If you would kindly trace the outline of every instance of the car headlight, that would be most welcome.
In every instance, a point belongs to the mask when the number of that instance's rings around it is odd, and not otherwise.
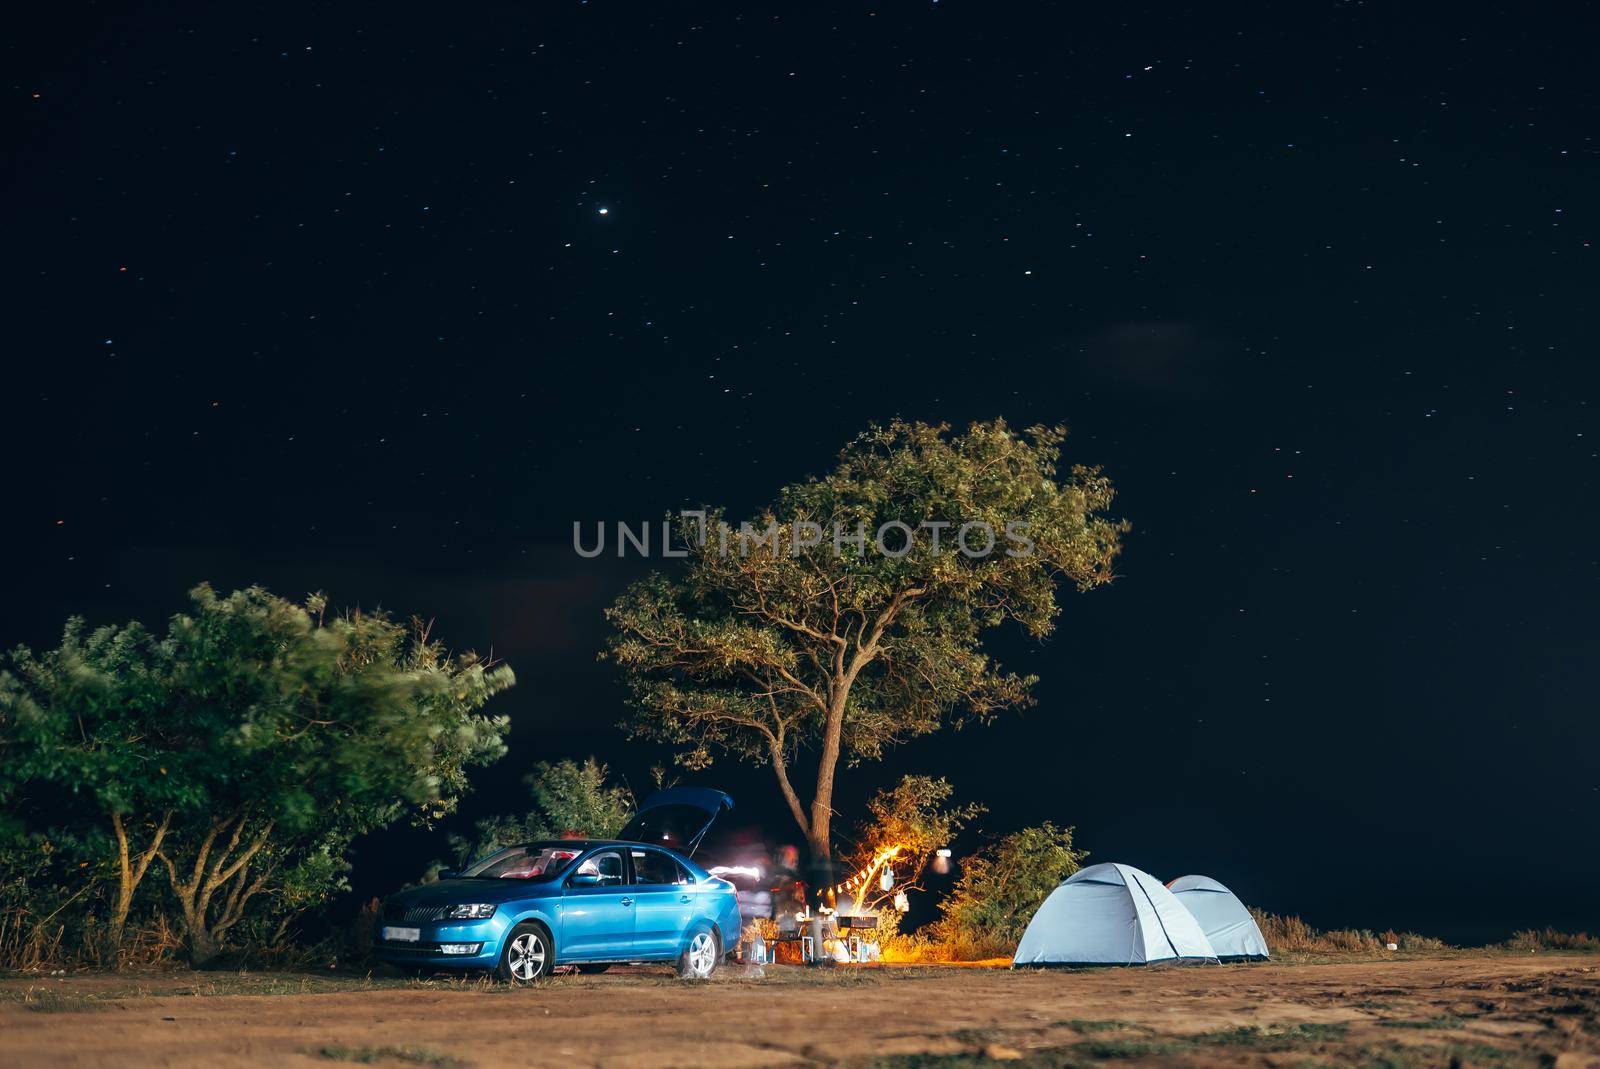
[[[449,919],[484,919],[492,916],[496,909],[496,905],[491,903],[454,904],[446,910],[445,917]]]

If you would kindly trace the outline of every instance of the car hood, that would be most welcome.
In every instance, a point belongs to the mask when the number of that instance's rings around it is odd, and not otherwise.
[[[402,890],[389,897],[388,902],[409,907],[443,905],[478,902],[497,903],[515,899],[523,899],[559,894],[557,881],[506,879],[446,879]]]

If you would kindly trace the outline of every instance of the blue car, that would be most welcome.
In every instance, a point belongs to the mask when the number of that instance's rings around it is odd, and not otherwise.
[[[712,876],[689,859],[714,820],[733,803],[722,791],[680,786],[652,795],[615,840],[533,842],[504,849],[447,878],[397,893],[385,902],[376,933],[374,953],[383,960],[409,967],[491,970],[503,981],[522,984],[546,976],[556,965],[575,965],[582,971],[600,971],[619,962],[674,962],[681,977],[708,978],[740,939],[740,920],[736,889],[729,881]]]

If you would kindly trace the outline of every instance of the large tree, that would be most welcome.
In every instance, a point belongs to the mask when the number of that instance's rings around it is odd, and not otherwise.
[[[732,529],[718,509],[678,521],[687,570],[681,575],[655,573],[627,589],[607,613],[614,629],[606,653],[628,677],[634,712],[628,724],[635,735],[672,744],[685,767],[701,769],[722,753],[768,765],[815,859],[830,858],[834,784],[840,761],[872,760],[894,743],[933,731],[952,718],[989,719],[1000,711],[1029,704],[1033,679],[1003,672],[984,651],[985,632],[1010,621],[1038,639],[1050,634],[1058,615],[1057,586],[1064,580],[1085,591],[1110,581],[1125,525],[1107,516],[1113,487],[1097,468],[1058,469],[1063,428],[1035,427],[1019,433],[997,419],[953,434],[947,426],[900,422],[867,430],[843,448],[831,473],[783,487],[758,522]],[[804,798],[797,765],[801,753],[814,754],[813,784]]]
[[[204,962],[260,896],[302,905],[328,893],[343,875],[343,851],[353,837],[409,814],[423,822],[445,815],[465,789],[467,768],[502,755],[506,720],[480,714],[485,702],[514,682],[508,667],[487,665],[472,655],[451,656],[415,622],[405,626],[378,612],[325,617],[322,595],[299,606],[255,587],[223,597],[203,585],[193,590],[191,611],[173,617],[159,641],[136,625],[102,628],[85,636],[80,622],[69,623],[62,647],[38,657],[24,648],[12,654],[12,674],[0,674],[0,802],[34,805],[40,798],[69,798],[112,829],[118,885],[113,927],[119,928],[140,879],[158,862],[180,913],[192,961]]]
[[[58,850],[66,844],[76,857],[78,884],[69,893],[77,899],[107,877],[111,890],[105,908],[107,951],[114,957],[132,905],[163,844],[175,812],[202,804],[203,796],[163,767],[161,742],[147,729],[165,707],[167,690],[161,667],[162,649],[139,623],[88,630],[81,619],[68,620],[60,646],[37,655],[25,647],[11,652],[11,671],[0,671],[0,801],[13,819],[8,832],[19,841],[31,835]]]

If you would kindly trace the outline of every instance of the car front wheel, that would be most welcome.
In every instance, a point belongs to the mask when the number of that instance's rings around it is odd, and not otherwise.
[[[707,927],[700,927],[691,932],[679,959],[678,974],[683,979],[708,979],[720,963],[721,954],[720,944],[714,931]]]
[[[546,933],[537,925],[524,923],[513,929],[506,939],[496,971],[497,978],[508,983],[529,983],[545,977],[553,964],[553,949]]]

